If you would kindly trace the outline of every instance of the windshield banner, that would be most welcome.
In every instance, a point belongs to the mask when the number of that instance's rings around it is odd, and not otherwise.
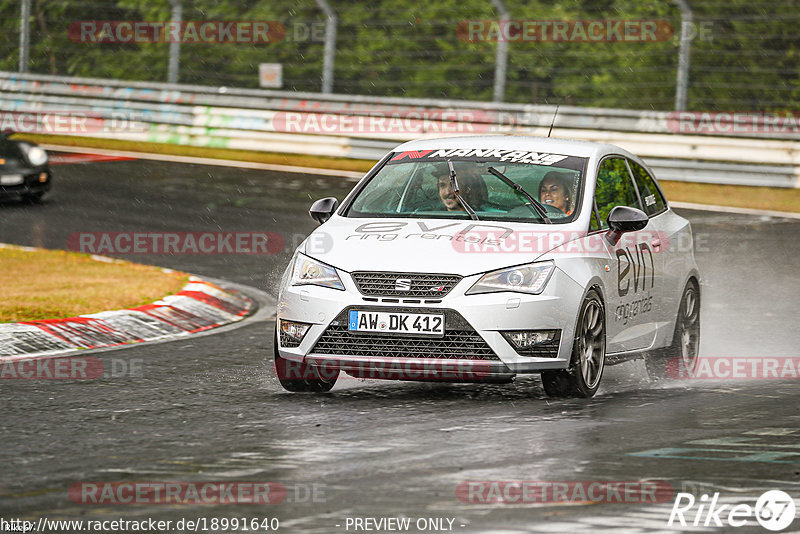
[[[500,162],[529,164],[549,166],[561,162],[568,163],[582,163],[584,158],[571,156],[530,151],[495,149],[440,149],[436,150],[406,151],[395,154],[386,164],[394,164],[417,160],[434,162],[451,160],[485,162],[494,161]],[[569,167],[571,166],[562,164],[558,167]]]

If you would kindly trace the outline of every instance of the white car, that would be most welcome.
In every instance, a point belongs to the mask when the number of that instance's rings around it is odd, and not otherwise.
[[[407,142],[382,158],[340,204],[334,197],[315,201],[309,214],[322,225],[299,246],[284,275],[279,293],[274,358],[279,381],[289,391],[329,391],[343,371],[354,377],[409,380],[508,381],[518,374],[540,373],[547,395],[590,397],[598,390],[605,364],[645,356],[649,370],[664,377],[670,364],[694,369],[699,343],[700,278],[694,257],[690,224],[671,210],[651,171],[639,158],[617,146],[551,138],[490,136],[435,139]]]

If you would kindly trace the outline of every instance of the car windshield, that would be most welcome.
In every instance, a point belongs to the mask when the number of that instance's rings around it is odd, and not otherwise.
[[[394,217],[471,219],[470,208],[479,220],[509,220],[538,223],[562,223],[571,221],[575,217],[587,158],[555,154],[507,150],[465,150],[426,150],[393,154],[387,162],[358,192],[345,212],[347,217]],[[542,204],[547,217],[542,217],[527,196],[513,187],[518,184],[530,197]],[[449,162],[456,173],[459,195],[453,191]]]
[[[23,155],[17,143],[10,139],[4,134],[0,134],[0,156],[7,158],[21,159]]]

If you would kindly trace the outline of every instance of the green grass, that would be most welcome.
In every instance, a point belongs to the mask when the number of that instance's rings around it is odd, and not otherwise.
[[[13,322],[72,317],[79,315],[133,307],[151,303],[166,295],[178,292],[188,280],[188,274],[173,272],[165,272],[161,268],[125,262],[100,262],[85,254],[54,250],[37,250],[31,251],[14,248],[0,247],[0,264],[3,268],[3,282],[0,286],[0,322]]]
[[[695,203],[791,212],[800,213],[800,189],[778,188],[681,182],[664,181],[660,182],[669,201],[678,201]]]

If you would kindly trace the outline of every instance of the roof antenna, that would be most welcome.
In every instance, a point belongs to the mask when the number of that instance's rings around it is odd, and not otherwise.
[[[552,131],[557,114],[558,112],[559,106],[557,103],[556,108],[554,114],[548,133],[547,137],[549,138],[552,132]]]

